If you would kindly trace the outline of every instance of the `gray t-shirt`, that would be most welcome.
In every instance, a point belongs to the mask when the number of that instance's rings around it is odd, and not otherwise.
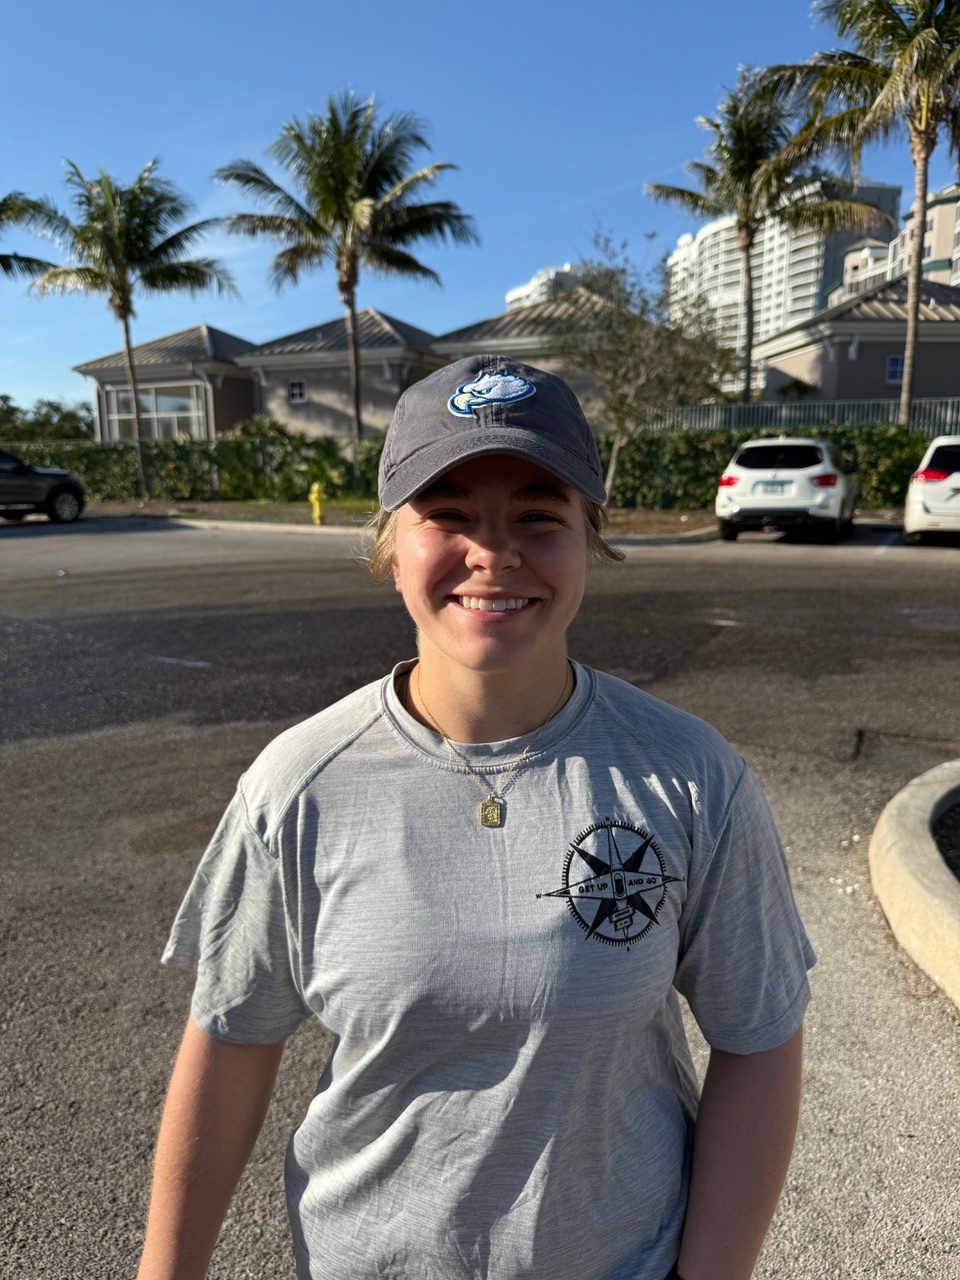
[[[660,1280],[675,1260],[684,1213],[697,1089],[676,993],[683,993],[711,1046],[741,1055],[775,1047],[798,1029],[809,995],[805,971],[815,961],[795,909],[782,850],[765,799],[743,761],[711,727],[626,683],[575,663],[576,688],[566,707],[536,734],[495,744],[457,745],[477,770],[501,785],[531,737],[535,745],[507,795],[504,827],[484,829],[476,820],[482,789],[443,742],[406,713],[388,676],[277,737],[243,776],[177,916],[163,962],[197,967],[192,1016],[209,1035],[233,1042],[278,1042],[313,1014],[335,1035],[335,1050],[287,1152],[286,1189],[300,1280]]]

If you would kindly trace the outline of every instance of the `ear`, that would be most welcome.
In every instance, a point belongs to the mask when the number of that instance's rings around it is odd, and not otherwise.
[[[402,589],[399,568],[395,559],[391,563],[391,568],[395,589],[398,593],[402,591]]]

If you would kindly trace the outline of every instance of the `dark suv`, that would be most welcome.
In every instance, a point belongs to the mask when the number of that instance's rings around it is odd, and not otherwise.
[[[72,522],[79,518],[85,506],[85,494],[83,484],[77,476],[66,470],[28,465],[13,454],[0,451],[0,519],[15,522],[32,513],[46,514],[52,522]]]

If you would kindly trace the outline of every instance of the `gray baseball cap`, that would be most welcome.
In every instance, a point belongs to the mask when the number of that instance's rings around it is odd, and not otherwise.
[[[521,456],[547,469],[592,500],[603,505],[606,495],[594,436],[575,394],[560,377],[500,355],[477,355],[447,365],[407,389],[398,401],[386,438],[379,469],[379,499],[384,509],[396,510],[449,469],[473,457],[495,452]]]

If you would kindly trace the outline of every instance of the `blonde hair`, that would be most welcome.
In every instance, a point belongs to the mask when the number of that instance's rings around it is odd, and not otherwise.
[[[368,528],[375,536],[374,546],[367,560],[367,567],[371,575],[378,581],[384,581],[390,578],[395,555],[397,512],[381,508],[369,521]],[[602,531],[607,519],[605,510],[601,505],[581,495],[586,527],[588,550],[592,559],[599,563],[607,561],[619,562],[625,559],[624,553],[611,545],[602,537]]]

